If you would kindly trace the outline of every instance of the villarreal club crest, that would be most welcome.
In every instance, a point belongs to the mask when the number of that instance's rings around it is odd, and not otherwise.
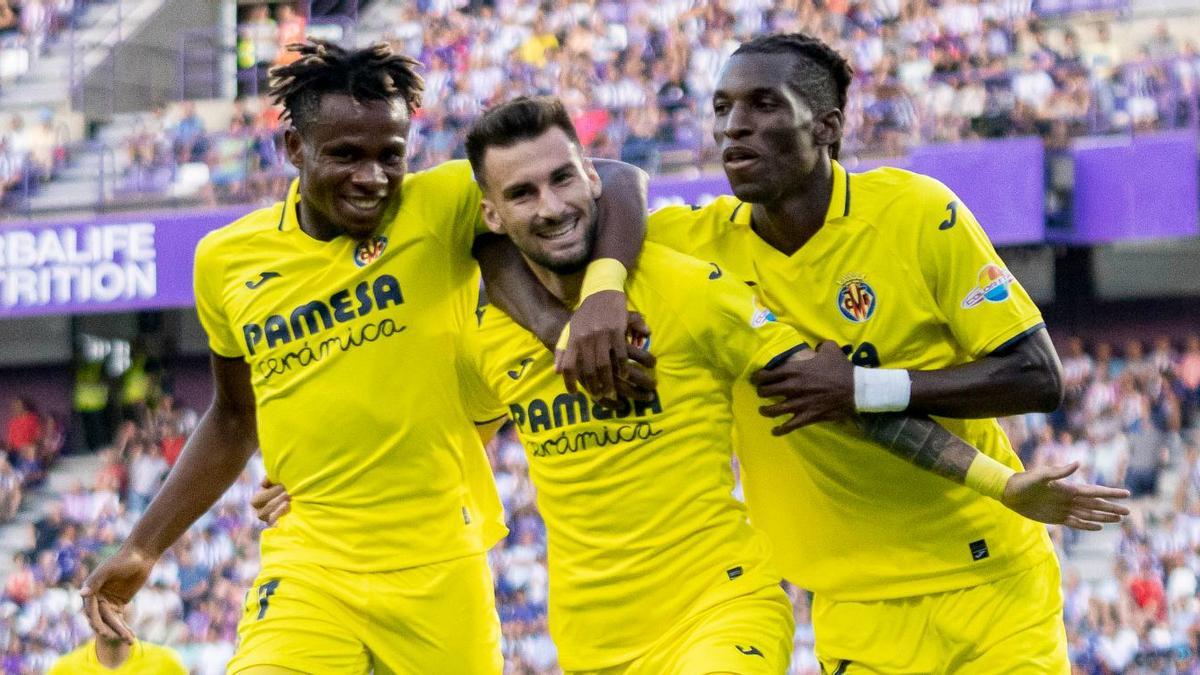
[[[864,323],[872,317],[876,309],[877,303],[877,297],[874,290],[860,274],[851,274],[843,278],[840,282],[840,287],[837,297],[837,306],[843,317],[854,323]]]
[[[359,267],[365,267],[379,258],[387,247],[388,241],[386,236],[379,235],[370,238],[359,243],[355,248],[353,257],[355,264]]]

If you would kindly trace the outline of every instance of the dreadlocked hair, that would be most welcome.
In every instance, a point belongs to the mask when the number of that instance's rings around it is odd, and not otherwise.
[[[324,94],[345,94],[360,102],[403,98],[410,116],[420,107],[424,81],[418,71],[420,64],[416,59],[393,52],[389,44],[380,42],[362,49],[348,50],[331,42],[310,38],[306,42],[289,44],[287,49],[300,55],[299,59],[290,64],[272,68],[270,72],[270,95],[274,103],[283,107],[283,116],[302,133],[315,118]]]
[[[853,69],[843,56],[818,38],[802,33],[763,35],[742,44],[733,54],[792,54],[797,56],[789,78],[790,84],[805,100],[814,113],[819,115],[834,109],[845,112],[848,91],[853,75]],[[840,140],[830,148],[831,157],[836,159],[840,148]]]

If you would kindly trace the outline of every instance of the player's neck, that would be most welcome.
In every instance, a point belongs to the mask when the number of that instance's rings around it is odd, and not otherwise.
[[[299,229],[309,236],[319,241],[326,242],[330,241],[342,233],[340,228],[338,228],[310,208],[302,200],[297,203],[297,210],[296,214],[299,225]]]
[[[832,193],[832,163],[824,157],[814,168],[812,173],[799,182],[796,188],[775,201],[752,204],[752,227],[755,233],[772,247],[787,255],[792,255],[807,243],[824,224]]]
[[[95,644],[97,660],[106,668],[115,669],[119,667],[128,660],[132,646],[119,640],[112,641],[97,637]]]
[[[585,270],[572,274],[562,274],[556,273],[534,262],[526,257],[526,264],[546,289],[566,306],[570,308],[575,307],[578,302],[583,280],[585,275]]]

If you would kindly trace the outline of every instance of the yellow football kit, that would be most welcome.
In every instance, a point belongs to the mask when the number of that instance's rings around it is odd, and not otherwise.
[[[794,326],[809,344],[833,338],[855,364],[868,367],[935,369],[971,362],[1043,327],[1040,312],[1005,267],[971,213],[946,186],[930,178],[891,168],[850,175],[835,161],[832,198],[824,225],[800,250],[789,256],[769,246],[751,228],[751,205],[723,196],[702,209],[669,206],[653,214],[648,239],[715,262],[723,273],[753,286],[781,321]],[[754,524],[770,536],[784,578],[816,593],[816,616],[822,602],[870,602],[952,591],[1005,578],[1054,559],[1045,528],[1006,509],[1001,504],[889,455],[846,423],[815,424],[778,439],[768,432],[773,423],[757,413],[761,403],[751,387],[742,383],[735,391],[736,428],[747,501]],[[1016,469],[1021,465],[995,419],[962,420],[939,418],[938,422],[985,453]],[[819,653],[853,661],[862,654],[844,653],[834,626],[815,620]],[[878,649],[903,649],[904,645],[885,645]],[[1058,602],[1038,597],[1031,602]]]
[[[585,672],[612,668],[629,673],[704,673],[686,665],[692,659],[738,673],[784,673],[790,656],[793,621],[776,571],[765,563],[770,551],[763,537],[748,525],[743,505],[733,497],[731,388],[734,380],[747,380],[754,371],[798,345],[796,332],[776,322],[748,288],[715,272],[708,264],[648,242],[627,288],[629,306],[642,313],[653,332],[650,349],[657,357],[657,397],[649,402],[627,402],[615,412],[599,408],[583,394],[568,394],[548,352],[537,339],[495,308],[485,310],[479,331],[464,333],[462,380],[468,409],[475,420],[484,421],[508,413],[527,452],[538,505],[548,530],[549,626],[564,670]]]
[[[110,668],[99,661],[96,651],[96,642],[94,638],[59,658],[46,672],[50,675],[187,675],[188,671],[174,651],[166,647],[139,641],[135,641],[131,647],[127,660],[116,668]]]
[[[262,583],[278,580],[272,592],[278,605],[293,587],[317,587],[348,607],[358,602],[358,590],[325,583],[326,570],[377,575],[384,585],[384,573],[481,555],[503,530],[483,517],[467,484],[484,451],[462,404],[455,373],[457,335],[473,317],[479,274],[469,251],[475,235],[484,230],[479,209],[480,194],[466,162],[452,162],[405,178],[398,201],[375,236],[361,243],[344,236],[323,243],[302,232],[297,219],[298,183],[293,183],[284,202],[255,212],[205,237],[197,247],[195,271],[196,307],[214,353],[248,362],[257,406],[258,437],[269,479],[286,486],[292,497],[291,514],[262,534]],[[248,649],[250,632],[269,630],[250,612],[241,627],[243,647],[230,669],[260,663]],[[490,591],[465,608],[481,624],[497,621]],[[373,620],[403,626],[411,611],[399,604],[381,607]],[[340,672],[327,662],[277,663],[313,672]],[[391,634],[354,634],[371,649]],[[273,623],[272,639],[290,640],[286,624]],[[413,645],[409,653],[418,654],[429,646]],[[480,639],[480,650],[495,647]]]

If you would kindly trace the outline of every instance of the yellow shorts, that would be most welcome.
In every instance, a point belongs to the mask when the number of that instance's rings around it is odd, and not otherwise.
[[[495,607],[491,572],[484,553],[434,564],[392,572],[356,573],[304,564],[275,565],[264,569],[248,593],[239,629],[239,647],[227,670],[230,674],[254,666],[278,666],[307,673],[334,674],[396,673],[501,674],[500,624]]]
[[[634,661],[598,671],[573,671],[568,675],[705,675],[713,673],[733,673],[739,675],[784,675],[788,670],[793,645],[794,621],[792,606],[786,593],[778,586],[769,586],[747,595],[724,602],[676,626],[654,644],[648,652]]]
[[[1058,562],[1053,558],[1008,578],[956,591],[878,602],[824,602],[818,594],[814,599],[812,615],[817,653],[824,674],[853,675],[860,673],[898,674],[1013,675],[1068,675],[1071,671],[1068,657]]]

